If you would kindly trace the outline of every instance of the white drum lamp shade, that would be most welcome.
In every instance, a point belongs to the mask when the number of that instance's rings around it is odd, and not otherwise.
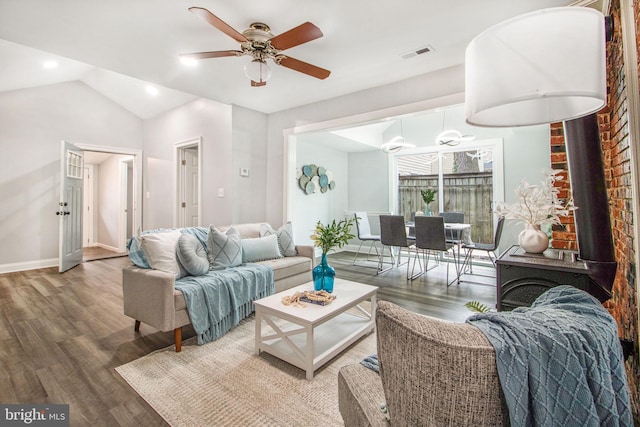
[[[588,115],[601,109],[606,103],[605,17],[595,9],[580,7],[560,7],[540,10],[515,17],[491,27],[473,39],[467,47],[465,62],[465,109],[467,123],[478,126],[497,127],[510,127],[559,122]]]

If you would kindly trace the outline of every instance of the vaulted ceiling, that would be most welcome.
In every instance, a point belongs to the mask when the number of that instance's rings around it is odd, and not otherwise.
[[[73,0],[0,0],[0,91],[10,90],[70,80],[81,80],[145,119],[198,96],[270,113],[402,80],[464,62],[464,51],[469,41],[486,28],[507,18],[536,9],[574,4],[595,5],[593,1],[547,0],[450,0],[446,1],[426,0],[369,1],[361,0],[274,0],[270,1],[246,0],[137,0],[133,1]],[[306,21],[312,22],[322,30],[323,37],[284,51],[287,55],[332,71],[328,79],[320,80],[278,65],[272,65],[273,75],[265,87],[252,87],[242,69],[251,57],[227,57],[204,60],[190,69],[179,62],[178,53],[238,49],[238,43],[188,10],[191,5],[206,8],[241,33],[253,22],[263,22],[269,25],[273,34],[278,35]],[[149,83],[159,88],[160,93],[151,105],[143,89]],[[40,63],[49,57],[58,59],[58,69],[44,70]],[[428,46],[430,51],[419,56],[411,53]]]

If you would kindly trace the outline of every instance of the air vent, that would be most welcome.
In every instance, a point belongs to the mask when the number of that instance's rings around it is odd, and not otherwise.
[[[433,51],[435,49],[430,45],[426,45],[424,46],[404,53],[400,55],[403,59],[407,59]]]

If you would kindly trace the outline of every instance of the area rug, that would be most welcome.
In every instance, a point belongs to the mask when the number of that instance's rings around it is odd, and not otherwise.
[[[376,353],[375,333],[366,336],[316,372],[312,380],[307,380],[304,371],[263,352],[259,356],[254,354],[255,322],[252,317],[243,321],[219,340],[200,346],[192,339],[185,341],[181,353],[176,353],[172,347],[158,351],[115,369],[144,400],[149,403],[171,426],[339,426],[343,424],[338,408],[337,376],[339,368],[347,364],[358,363],[367,356]]]

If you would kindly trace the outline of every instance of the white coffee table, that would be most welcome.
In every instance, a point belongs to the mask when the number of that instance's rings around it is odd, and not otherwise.
[[[293,295],[297,291],[313,291],[313,281],[255,301],[255,314],[256,326],[255,349],[257,355],[264,351],[306,371],[306,379],[312,379],[315,371],[363,336],[373,331],[375,324],[376,297],[377,287],[362,284],[336,278],[333,293],[337,298],[328,305],[324,306],[308,303],[304,307],[286,306],[281,301],[283,296]],[[370,311],[365,310],[359,304],[370,299]],[[263,331],[263,323],[269,326],[274,331]],[[279,319],[287,321],[275,323]],[[353,307],[358,308],[347,313]]]

